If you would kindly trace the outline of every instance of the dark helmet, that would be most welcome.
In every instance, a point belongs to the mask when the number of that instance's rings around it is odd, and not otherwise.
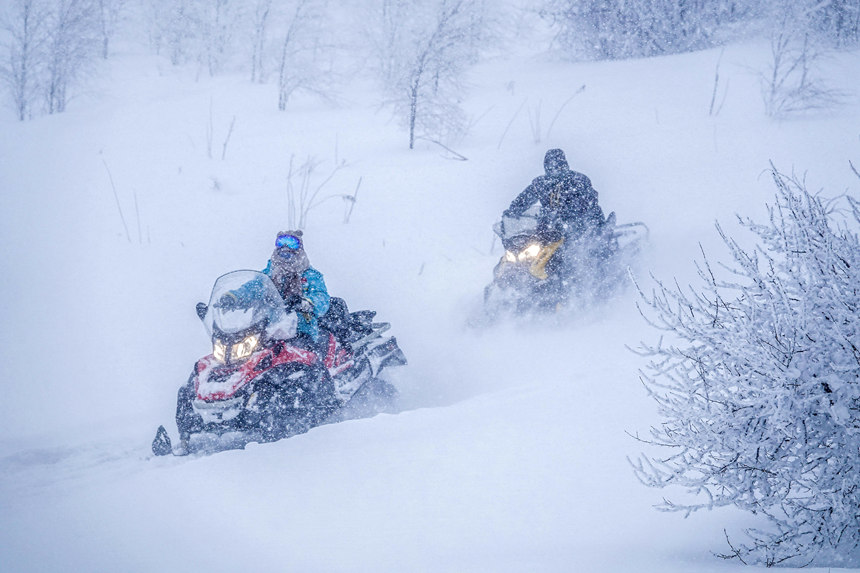
[[[569,170],[569,166],[565,157],[564,152],[560,149],[551,149],[546,152],[544,162],[544,166],[547,176],[557,175]]]

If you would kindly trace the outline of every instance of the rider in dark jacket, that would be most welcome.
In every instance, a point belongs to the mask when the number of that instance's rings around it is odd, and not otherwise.
[[[538,221],[538,234],[545,235],[554,232],[559,232],[568,237],[577,238],[590,228],[603,226],[604,220],[603,212],[598,204],[597,195],[588,177],[569,168],[564,152],[560,149],[550,149],[545,156],[544,162],[545,174],[534,179],[511,203],[504,216],[519,217],[538,201],[541,206]]]

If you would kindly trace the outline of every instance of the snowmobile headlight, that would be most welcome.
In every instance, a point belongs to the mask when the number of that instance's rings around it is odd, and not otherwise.
[[[518,255],[518,259],[522,261],[524,260],[536,258],[540,252],[541,248],[540,244],[534,242],[525,249]]]
[[[516,255],[513,252],[508,250],[505,253],[504,259],[506,262],[515,263],[517,259]]]
[[[231,360],[240,360],[248,357],[256,350],[259,340],[259,336],[255,334],[246,337],[242,340],[232,345],[231,352]]]
[[[222,341],[215,339],[213,343],[213,355],[215,359],[223,363],[226,359],[226,347]]]

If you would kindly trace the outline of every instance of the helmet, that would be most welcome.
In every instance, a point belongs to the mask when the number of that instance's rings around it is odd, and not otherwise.
[[[560,149],[551,149],[546,152],[544,162],[544,166],[547,176],[553,176],[569,170],[569,167],[563,151]]]

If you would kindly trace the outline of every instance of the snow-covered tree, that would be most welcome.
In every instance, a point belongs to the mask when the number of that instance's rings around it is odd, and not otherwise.
[[[753,35],[758,37],[767,32],[772,22],[778,22],[787,10],[800,16],[792,22],[793,32],[799,36],[812,35],[818,40],[826,39],[834,45],[856,45],[860,39],[860,0],[556,0],[543,0],[538,12],[553,24],[557,32],[556,39],[560,47],[576,58],[617,59],[658,55],[692,51],[719,45],[734,38]]]
[[[299,90],[304,90],[324,96],[331,90],[332,76],[331,46],[326,39],[331,30],[326,26],[326,6],[324,0],[295,0],[288,6],[281,7],[284,22],[280,36],[280,48],[278,62],[278,108],[283,111],[293,93]]]
[[[47,6],[45,0],[14,0],[2,14],[2,36],[4,40],[2,46],[3,60],[0,64],[0,78],[10,94],[16,115],[22,121],[32,117],[37,100],[40,94],[40,84],[45,62],[45,52],[47,41]]]
[[[59,113],[64,112],[70,96],[69,88],[82,78],[82,75],[96,57],[99,43],[99,28],[97,5],[91,0],[54,0],[48,19],[48,38],[46,60],[46,74],[44,92],[47,113]]]
[[[197,57],[200,52],[201,33],[203,17],[200,13],[200,8],[195,0],[148,0],[149,18],[149,30],[150,40],[157,54],[165,53],[173,65],[181,65]]]
[[[829,0],[825,2],[814,0],[804,0],[806,7],[808,29],[827,39],[836,46],[856,46],[860,41],[860,0]]]
[[[201,16],[201,34],[202,44],[199,58],[211,77],[221,72],[233,54],[233,38],[236,28],[242,24],[243,13],[241,4],[227,0],[210,0],[201,5],[199,12]]]
[[[786,27],[774,32],[771,38],[771,61],[767,68],[760,74],[762,93],[766,113],[773,117],[782,117],[803,112],[826,109],[839,105],[844,98],[842,93],[826,84],[819,69],[820,62],[828,52],[808,34],[799,35]]]
[[[0,73],[10,93],[18,119],[25,120],[38,112],[57,113],[64,111],[71,95],[71,89],[80,82],[97,57],[100,33],[99,10],[95,0],[15,0],[3,17],[5,61],[0,66]]]
[[[826,84],[819,66],[838,41],[815,24],[816,17],[822,17],[828,3],[813,2],[809,0],[790,2],[778,0],[770,9],[770,17],[767,29],[770,35],[771,55],[770,65],[760,73],[763,100],[767,114],[773,117],[781,117],[808,111],[827,109],[840,104],[844,98],[844,94]]]
[[[266,75],[266,52],[270,19],[272,12],[272,0],[257,0],[252,20],[251,43],[251,73],[250,78],[252,82],[261,82],[265,81]]]
[[[174,65],[195,62],[210,75],[217,75],[230,65],[249,71],[251,82],[265,82],[277,71],[278,108],[283,111],[294,92],[303,90],[325,96],[333,89],[333,51],[330,39],[334,33],[327,16],[327,0],[257,0],[251,3],[234,0],[148,0],[150,8],[150,36],[154,47],[160,53],[165,51]]]
[[[658,405],[663,422],[652,429],[649,441],[657,452],[633,461],[639,480],[652,487],[680,486],[693,496],[681,502],[664,501],[660,509],[686,512],[732,505],[768,518],[762,529],[747,531],[748,540],[730,542],[729,556],[764,563],[835,563],[860,545],[860,333],[860,242],[857,235],[860,207],[852,198],[847,200],[849,216],[837,219],[836,203],[808,193],[803,181],[772,170],[777,192],[767,225],[741,219],[741,224],[756,236],[756,249],[747,251],[717,226],[734,263],[720,266],[724,279],[706,259],[698,267],[703,286],[687,290],[658,283],[650,295],[643,294],[643,315],[666,335],[655,345],[642,344],[641,352],[650,359],[641,379]]]
[[[539,12],[555,26],[560,47],[574,56],[598,59],[617,59],[668,54],[707,48],[725,41],[735,23],[754,16],[760,3],[753,0],[545,0]]]
[[[381,80],[389,101],[409,131],[409,147],[413,148],[416,137],[421,136],[444,139],[460,132],[465,124],[464,114],[459,104],[464,91],[463,74],[467,67],[477,60],[487,29],[487,8],[483,0],[433,0],[417,3],[406,0],[382,0],[372,31]]]
[[[127,0],[97,0],[99,26],[101,33],[102,45],[101,49],[102,57],[107,59],[110,53],[110,43],[115,35]]]
[[[150,37],[153,45],[158,53],[166,52],[173,66],[196,62],[198,69],[205,69],[211,77],[218,74],[235,58],[237,50],[237,36],[243,36],[247,7],[244,3],[233,0],[147,0],[150,12]]]

